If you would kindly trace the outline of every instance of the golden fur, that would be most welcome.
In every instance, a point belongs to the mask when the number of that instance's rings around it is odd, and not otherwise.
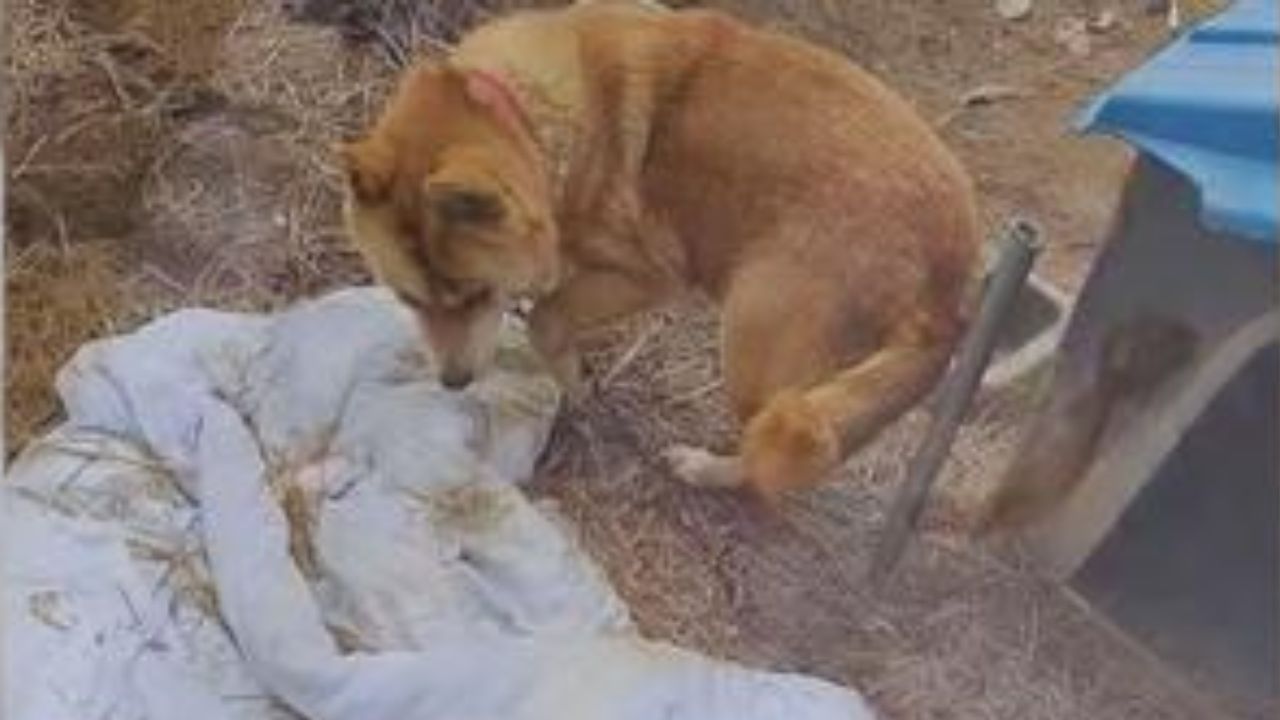
[[[419,310],[447,384],[459,386],[485,367],[498,314],[517,297],[532,297],[531,339],[570,391],[581,383],[574,339],[583,330],[657,304],[690,284],[718,301],[723,313],[723,367],[729,396],[745,427],[740,454],[729,458],[686,446],[667,454],[680,476],[699,485],[749,486],[765,496],[813,483],[927,392],[944,368],[963,324],[963,303],[977,261],[978,233],[970,184],[959,164],[912,109],[886,87],[836,54],[710,11],[668,11],[625,2],[590,2],[562,9],[510,15],[474,30],[445,64],[422,63],[410,70],[370,133],[344,149],[352,187],[348,216],[354,238],[381,279]]]

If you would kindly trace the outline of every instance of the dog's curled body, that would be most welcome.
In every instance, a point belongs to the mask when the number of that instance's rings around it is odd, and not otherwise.
[[[942,373],[961,330],[978,259],[979,233],[971,185],[961,166],[908,104],[878,81],[836,54],[710,11],[666,11],[624,2],[592,2],[557,10],[520,13],[484,25],[466,37],[448,62],[413,67],[368,137],[345,148],[353,189],[349,218],[354,235],[379,276],[420,309],[442,365],[463,364],[468,375],[483,363],[483,322],[508,296],[536,296],[530,325],[535,343],[568,388],[579,382],[574,337],[589,328],[660,303],[690,284],[708,293],[723,310],[722,358],[726,389],[745,430],[738,456],[718,456],[696,448],[674,447],[668,455],[683,478],[700,485],[749,486],[766,496],[817,482],[846,455],[919,400]],[[442,286],[480,288],[473,304],[439,294]]]

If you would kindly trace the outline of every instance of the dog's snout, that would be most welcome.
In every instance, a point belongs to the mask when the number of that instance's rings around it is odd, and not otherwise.
[[[462,390],[471,384],[474,380],[474,376],[472,372],[468,370],[445,370],[441,375],[440,380],[442,385],[449,390]]]

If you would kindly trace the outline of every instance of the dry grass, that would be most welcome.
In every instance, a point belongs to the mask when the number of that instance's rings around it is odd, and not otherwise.
[[[7,56],[7,246],[12,258],[9,278],[6,444],[13,451],[55,408],[51,376],[71,348],[103,332],[106,317],[122,330],[175,306],[198,304],[247,309],[277,307],[299,297],[365,278],[339,231],[337,216],[338,178],[329,161],[330,143],[357,127],[391,79],[385,61],[352,51],[325,31],[285,25],[270,7],[238,0],[120,1],[96,4],[85,0],[17,0],[9,5],[12,31]]]
[[[869,588],[864,575],[888,505],[924,429],[924,412],[911,413],[853,459],[832,484],[793,496],[780,513],[770,515],[734,494],[688,489],[652,460],[672,441],[724,447],[733,435],[716,379],[714,315],[706,305],[693,300],[597,337],[591,358],[595,376],[613,379],[560,421],[536,488],[571,518],[647,634],[756,665],[815,674],[858,687],[891,718],[1170,719],[1206,717],[1205,705],[1170,682],[1146,659],[1115,639],[1052,584],[1037,579],[1012,552],[975,547],[965,535],[976,499],[984,497],[1012,448],[1018,424],[1027,411],[1025,388],[983,397],[960,437],[919,537],[888,587]]]
[[[121,269],[119,259],[110,247],[102,243],[85,243],[63,249],[51,244],[36,244],[9,258],[6,287],[8,348],[5,417],[6,442],[13,447],[47,428],[43,427],[57,410],[49,389],[57,370],[81,344],[112,329],[113,323],[127,312],[127,300],[117,292]]]
[[[718,382],[715,321],[705,306],[693,299],[596,337],[590,359],[602,387],[594,398],[561,419],[536,486],[580,526],[586,546],[603,563],[646,634],[765,666],[816,673],[864,689],[889,718],[1186,718],[1204,716],[1053,587],[963,539],[968,509],[1003,460],[1025,404],[1017,395],[985,399],[961,438],[923,542],[914,545],[892,587],[876,593],[861,582],[868,549],[922,425],[919,413],[907,417],[851,463],[838,482],[798,498],[780,516],[765,516],[732,495],[698,492],[672,482],[653,458],[673,440],[727,448],[735,435]],[[365,277],[337,227],[338,176],[330,160],[329,143],[359,128],[393,78],[391,58],[438,48],[434,18],[387,32],[395,51],[353,48],[327,29],[286,23],[274,4],[229,0],[11,0],[7,74],[9,229],[6,440],[13,449],[53,410],[51,375],[76,345],[184,304],[266,309]],[[1060,67],[1025,26],[1015,33],[983,19],[990,3],[968,0],[947,5],[866,0],[722,0],[756,16],[823,38],[884,73],[933,113],[979,82],[1014,80],[1043,101],[1029,112],[1027,99],[956,119],[947,131],[976,172],[992,208],[1064,206],[1048,177],[1076,177],[1067,208],[1049,229],[1073,241],[1094,231],[1087,219],[1106,211],[1094,166],[1061,163],[1047,118],[1061,117],[1091,80],[1135,54],[1118,45],[1093,66]]]

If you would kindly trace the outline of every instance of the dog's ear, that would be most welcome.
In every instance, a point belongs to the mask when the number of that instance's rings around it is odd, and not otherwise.
[[[394,159],[389,148],[373,137],[340,144],[337,151],[346,172],[350,188],[357,199],[366,203],[375,203],[386,199],[389,194],[393,173]]]

